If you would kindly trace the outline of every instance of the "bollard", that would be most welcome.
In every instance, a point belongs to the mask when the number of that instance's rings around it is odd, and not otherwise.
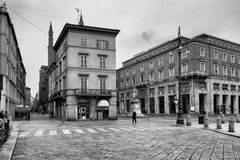
[[[222,129],[221,124],[221,119],[219,115],[216,120],[217,125],[217,129]]]
[[[240,117],[238,113],[236,116],[236,123],[240,123]]]
[[[189,126],[193,125],[192,124],[191,120],[191,116],[189,115],[187,115],[186,121],[186,125]]]
[[[208,128],[209,127],[208,124],[209,124],[208,120],[208,116],[206,115],[204,119],[204,128]]]
[[[235,121],[233,117],[232,116],[229,120],[229,128],[228,132],[235,132],[234,129],[234,127]]]
[[[225,121],[225,117],[223,113],[221,116],[221,123],[223,123],[224,125]]]

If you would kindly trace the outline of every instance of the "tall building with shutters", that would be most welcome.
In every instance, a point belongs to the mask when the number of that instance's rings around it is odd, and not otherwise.
[[[67,120],[82,120],[89,119],[93,120],[98,119],[116,119],[117,114],[116,105],[116,95],[117,97],[116,88],[116,37],[120,30],[87,26],[83,24],[82,15],[79,24],[65,24],[53,48],[55,52],[55,62],[51,64],[48,70],[48,79],[49,93],[48,95],[50,110],[53,111],[55,116],[60,117],[66,117]]]
[[[12,25],[11,19],[8,13],[7,14],[7,9],[5,5],[4,5],[0,7],[0,111],[7,111],[13,118],[15,115],[15,107],[18,105],[24,105],[25,103],[25,90],[26,82],[25,84],[26,73],[19,47],[16,35],[13,24]]]
[[[201,34],[191,38],[181,37],[183,49],[181,51],[181,86],[183,113],[188,114],[191,112],[202,113],[205,111],[212,114],[218,114],[220,110],[224,113],[227,114],[239,113],[240,109],[240,44],[217,37],[205,34]],[[178,97],[178,75],[179,71],[178,40],[177,38],[161,44],[137,55],[123,63],[123,67],[117,70],[118,105],[118,111],[121,113],[131,113],[132,109],[130,104],[133,97],[132,94],[133,88],[137,89],[137,95],[139,100],[142,113],[152,113],[157,114],[162,113],[169,114],[173,114],[177,113],[177,108],[173,100]]]

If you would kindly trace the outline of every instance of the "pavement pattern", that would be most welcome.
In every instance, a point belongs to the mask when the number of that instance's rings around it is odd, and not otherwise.
[[[129,160],[133,159],[142,160],[174,159],[178,160],[195,159],[201,160],[216,159],[240,159],[240,139],[235,137],[206,130],[200,128],[184,126],[180,127],[175,126],[176,120],[157,118],[146,118],[144,119],[139,119],[137,124],[132,124],[130,119],[114,121],[83,121],[67,122],[63,123],[59,121],[46,119],[18,122],[17,127],[20,129],[18,139],[13,153],[12,160],[23,160],[27,159],[36,160],[44,160],[48,159],[53,160],[64,160],[68,159],[89,160],[93,159],[98,160],[109,159],[125,160]]]

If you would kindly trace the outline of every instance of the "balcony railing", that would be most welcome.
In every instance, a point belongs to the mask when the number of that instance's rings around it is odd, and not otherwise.
[[[76,95],[80,95],[85,96],[83,95],[88,96],[110,96],[111,94],[111,90],[108,90],[104,89],[106,90],[96,89],[76,89],[75,92]]]
[[[106,90],[96,89],[70,89],[68,90],[62,90],[55,93],[50,96],[50,99],[53,100],[53,99],[66,97],[67,94],[69,95],[73,95],[88,96],[111,96],[111,91],[113,90],[108,90],[104,89]],[[70,92],[68,93],[66,92]]]

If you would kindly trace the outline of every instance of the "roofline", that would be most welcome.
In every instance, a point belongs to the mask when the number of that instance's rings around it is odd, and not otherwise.
[[[89,26],[83,25],[83,26],[75,24],[72,24],[66,23],[63,28],[58,38],[53,47],[54,51],[59,46],[62,39],[67,33],[70,29],[77,29],[91,31],[95,31],[96,33],[96,31],[100,32],[109,33],[115,36],[117,36],[117,34],[121,31],[117,29],[114,29],[104,28]]]
[[[141,56],[143,56],[143,55],[152,51],[155,49],[162,47],[162,46],[172,42],[178,39],[178,38],[178,37],[171,40],[169,40],[160,44],[155,46],[151,48],[146,51],[141,51],[144,52],[144,53],[138,55],[127,60],[122,62],[122,64],[132,60]],[[192,39],[182,36],[180,37],[186,39],[188,40],[190,40]]]
[[[229,40],[222,38],[217,37],[209,34],[203,33],[200,34],[195,36],[191,39],[194,39],[201,36],[206,36],[214,38],[220,40],[225,41],[231,43],[232,43],[239,46],[240,48],[240,44],[235,42],[233,42]]]

